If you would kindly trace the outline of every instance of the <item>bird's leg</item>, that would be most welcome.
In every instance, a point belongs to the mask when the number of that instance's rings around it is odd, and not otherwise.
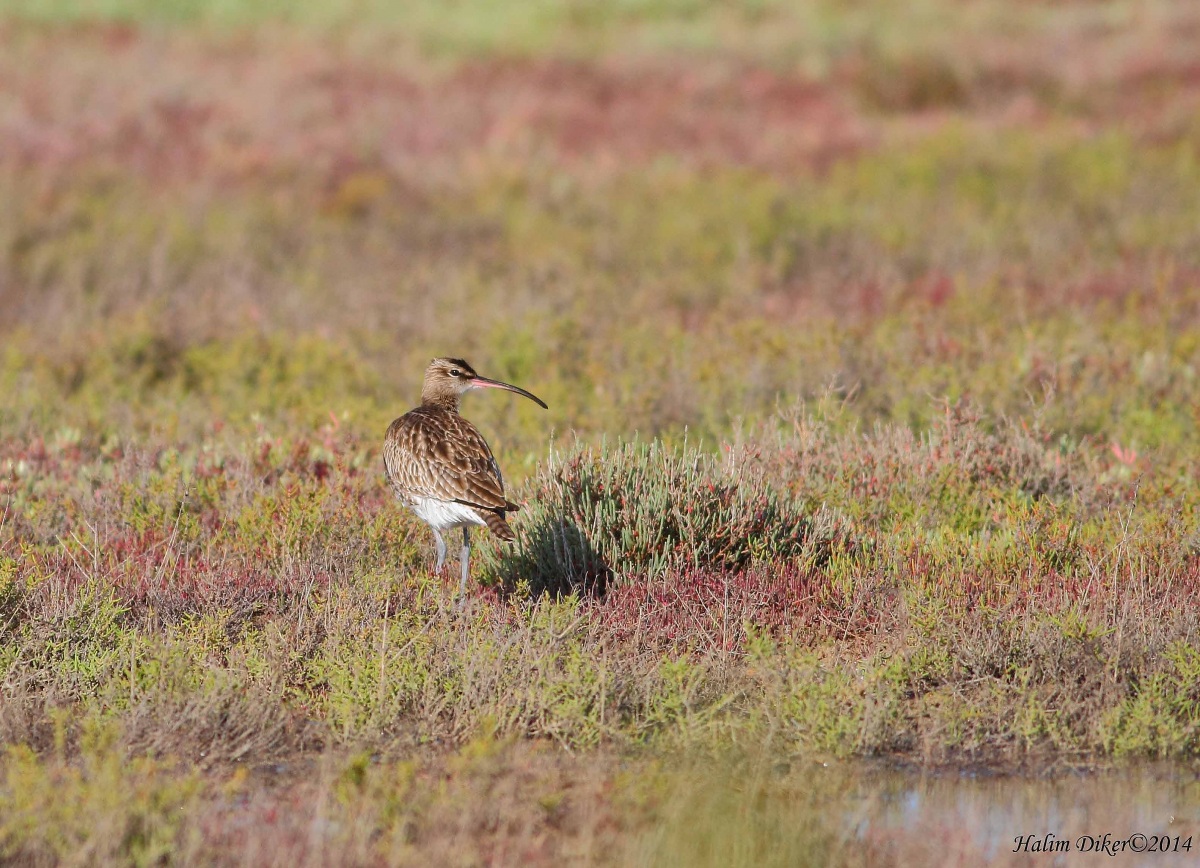
[[[437,555],[437,559],[435,567],[435,572],[440,572],[444,565],[447,552],[447,546],[441,534],[437,528],[431,528],[435,537]]]
[[[460,586],[460,597],[465,596],[467,587],[469,570],[469,552],[470,544],[469,527],[465,526],[462,528],[463,534],[463,542],[460,554],[461,575]]]

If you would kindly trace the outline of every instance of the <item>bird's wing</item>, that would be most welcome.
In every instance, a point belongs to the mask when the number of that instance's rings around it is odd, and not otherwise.
[[[419,408],[395,420],[389,429],[384,446],[385,469],[392,483],[402,495],[434,498],[447,501],[455,501],[486,509],[507,509],[513,507],[504,496],[503,481],[497,464],[485,440],[475,427],[456,413]]]

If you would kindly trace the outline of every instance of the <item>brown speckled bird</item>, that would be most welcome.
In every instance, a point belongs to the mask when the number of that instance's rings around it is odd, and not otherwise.
[[[500,388],[519,394],[547,409],[547,405],[534,395],[516,386],[479,376],[465,360],[452,358],[435,358],[425,372],[421,405],[390,423],[382,450],[387,476],[398,497],[432,528],[437,545],[437,570],[441,571],[446,559],[446,544],[440,532],[458,527],[463,529],[460,594],[466,593],[471,526],[486,526],[496,535],[507,542],[515,537],[504,516],[520,507],[505,498],[502,475],[490,449],[480,432],[458,413],[462,396],[471,389]]]

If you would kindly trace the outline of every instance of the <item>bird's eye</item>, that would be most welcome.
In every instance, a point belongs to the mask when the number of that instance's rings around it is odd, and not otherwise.
[[[453,369],[449,372],[451,377],[461,377],[461,372],[457,369]]]

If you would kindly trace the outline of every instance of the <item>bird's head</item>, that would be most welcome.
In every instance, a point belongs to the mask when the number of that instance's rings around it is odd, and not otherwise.
[[[513,385],[481,376],[462,358],[434,358],[426,370],[422,392],[422,401],[426,404],[436,404],[457,410],[462,396],[467,392],[474,389],[489,388],[503,389],[523,396],[546,408],[546,404],[531,393]]]

